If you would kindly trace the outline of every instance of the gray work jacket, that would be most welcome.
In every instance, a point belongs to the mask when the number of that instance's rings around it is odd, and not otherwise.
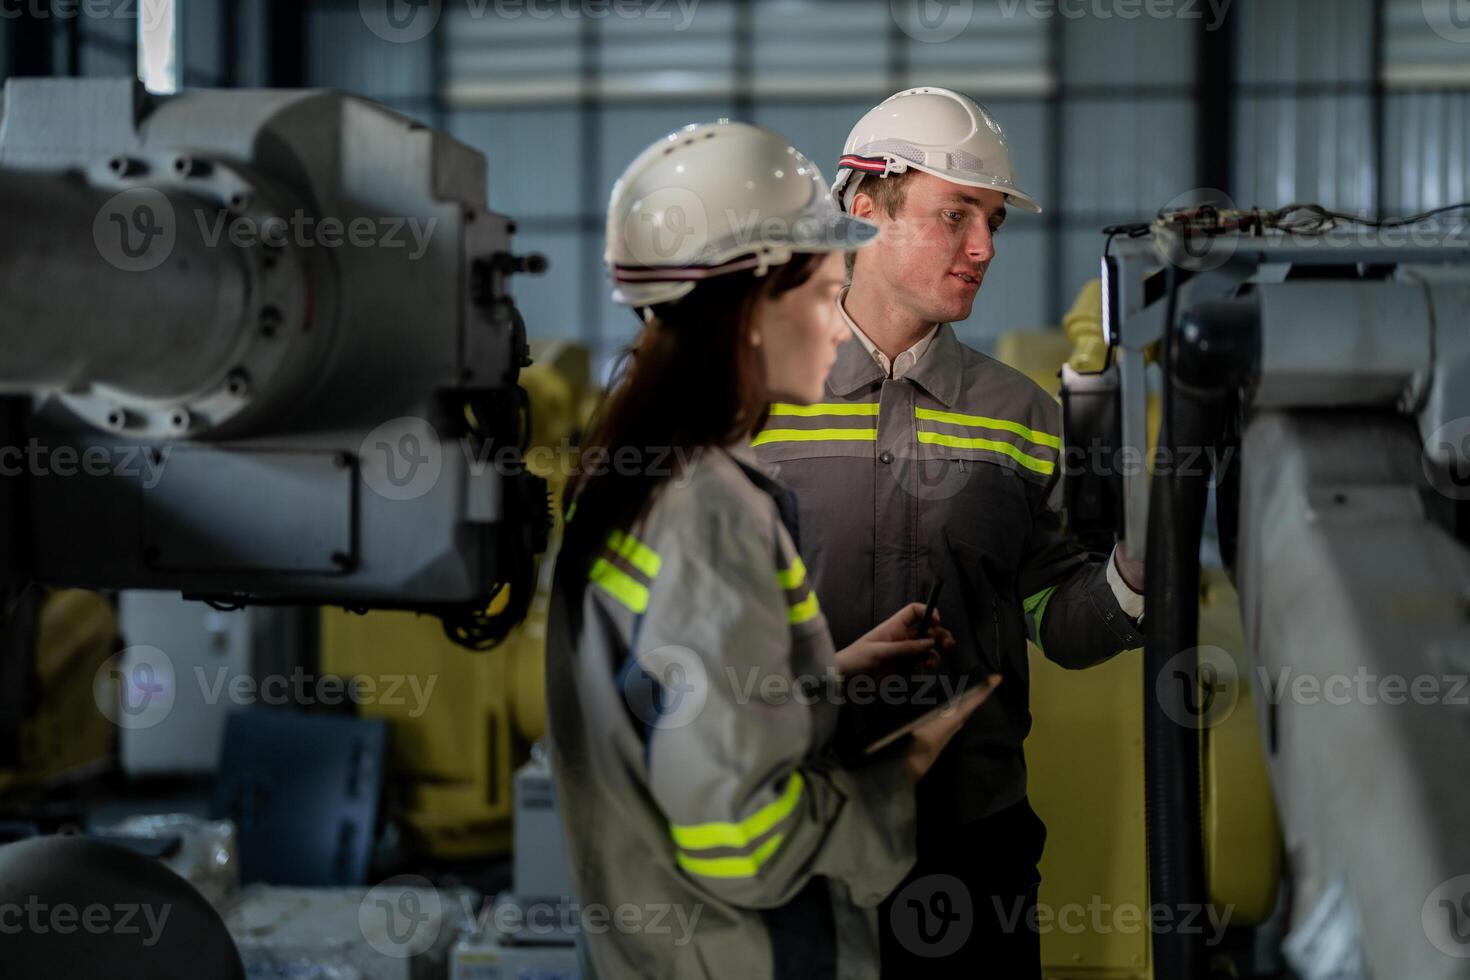
[[[1091,666],[1140,643],[1139,626],[1122,611],[1107,581],[1105,561],[1082,551],[1065,532],[1057,509],[1061,447],[1058,403],[1023,374],[961,344],[945,323],[915,367],[900,379],[888,379],[857,341],[841,345],[823,403],[807,406],[773,404],[767,424],[754,440],[758,454],[798,496],[803,551],[838,648],[850,643],[906,602],[922,601],[936,576],[946,580],[938,605],[943,623],[955,633],[966,670],[977,676],[987,663],[998,666],[1005,682],[973,716],[920,786],[920,821],[969,822],[1018,802],[1027,792],[1022,745],[1031,725],[1026,637],[1034,639],[1048,658],[1070,669]]]
[[[913,864],[916,830],[914,791],[901,758],[854,772],[838,767],[831,749],[838,704],[823,694],[835,653],[825,618],[781,513],[796,506],[745,445],[699,453],[686,472],[662,485],[650,511],[637,527],[610,533],[601,555],[581,572],[558,566],[548,625],[547,678],[552,759],[587,948],[601,978],[870,978],[878,975],[876,907]],[[629,906],[626,928],[606,926],[607,911]],[[603,919],[600,932],[589,928],[589,910]]]

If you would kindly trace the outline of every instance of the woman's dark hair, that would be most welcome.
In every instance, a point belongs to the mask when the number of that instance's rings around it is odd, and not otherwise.
[[[564,498],[574,510],[564,532],[559,563],[576,576],[569,584],[586,582],[582,571],[603,545],[610,530],[630,528],[649,509],[655,492],[694,451],[728,444],[751,434],[764,423],[767,411],[762,350],[748,341],[751,319],[759,299],[777,297],[807,282],[823,256],[801,253],[759,278],[747,272],[724,275],[702,282],[678,301],[657,306],[632,347],[624,351],[613,372],[614,380],[582,443],[582,464],[570,480]]]

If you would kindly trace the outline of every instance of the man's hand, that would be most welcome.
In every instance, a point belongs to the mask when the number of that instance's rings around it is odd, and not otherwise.
[[[939,625],[939,612],[935,609],[930,636],[917,637],[917,630],[921,622],[925,607],[923,603],[915,602],[907,605],[851,645],[836,653],[835,658],[837,668],[842,674],[869,673],[899,657],[916,657],[921,654],[930,654],[930,666],[938,662],[932,656],[940,650],[952,648],[955,644],[954,635]]]
[[[1145,563],[1142,559],[1134,560],[1124,558],[1121,544],[1113,549],[1113,560],[1119,574],[1126,585],[1136,593],[1142,594],[1145,590]]]
[[[988,677],[985,686],[971,689],[954,702],[948,709],[914,730],[905,757],[912,780],[916,783],[929,771],[951,739],[957,734],[970,715],[986,700],[1001,681],[1001,675],[993,674]]]

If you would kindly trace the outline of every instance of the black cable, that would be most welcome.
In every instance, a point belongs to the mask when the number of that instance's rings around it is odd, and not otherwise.
[[[1200,795],[1199,731],[1185,722],[1192,697],[1198,691],[1197,664],[1187,656],[1197,644],[1199,550],[1204,508],[1203,486],[1199,481],[1183,479],[1172,465],[1152,475],[1146,555],[1146,609],[1144,656],[1144,739],[1147,855],[1151,901],[1175,916],[1196,912],[1207,902]],[[1174,374],[1179,275],[1172,265],[1165,268],[1167,300],[1161,364],[1163,368],[1162,413],[1158,447],[1177,460],[1180,445],[1203,444],[1211,424],[1207,414],[1193,409],[1180,416]],[[1174,980],[1203,980],[1207,963],[1202,942],[1181,930],[1150,931],[1156,975]]]

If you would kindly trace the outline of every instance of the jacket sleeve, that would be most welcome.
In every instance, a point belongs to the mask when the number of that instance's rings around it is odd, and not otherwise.
[[[811,698],[831,689],[819,684],[797,690],[792,665],[793,637],[787,593],[776,568],[774,526],[734,507],[708,515],[703,527],[658,546],[665,561],[652,587],[637,647],[641,659],[675,656],[688,667],[685,693],[693,702],[665,715],[649,732],[646,757],[651,794],[666,819],[674,861],[696,884],[721,899],[744,908],[773,908],[787,903],[814,874],[845,881],[855,904],[872,907],[898,885],[913,863],[916,837],[914,793],[902,759],[885,761],[860,770],[846,770],[826,762],[818,750]]]
[[[1111,555],[1098,558],[1083,550],[1065,529],[1061,516],[1061,487],[1059,470],[1040,494],[1017,582],[1029,636],[1050,660],[1066,668],[1077,669],[1097,665],[1121,651],[1142,645],[1140,625],[1123,611],[1106,574]]]

